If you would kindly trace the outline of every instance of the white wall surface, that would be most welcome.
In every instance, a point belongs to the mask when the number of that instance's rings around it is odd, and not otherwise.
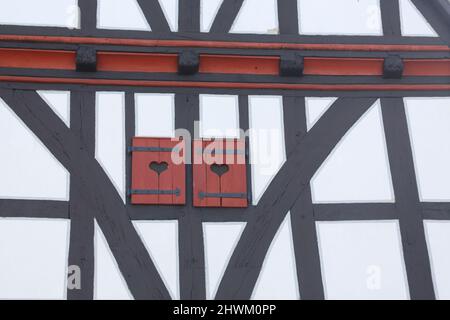
[[[430,258],[435,291],[437,299],[446,300],[450,300],[450,225],[450,221],[424,221],[424,225],[427,239],[428,251]]]
[[[53,200],[66,201],[69,199],[69,173],[56,159],[32,132],[7,105],[4,101],[0,99],[0,150],[1,154],[0,177],[0,198]]]
[[[65,91],[43,90],[38,90],[37,92],[52,109],[64,122],[70,128],[70,91]]]
[[[450,201],[450,145],[449,141],[450,133],[450,97],[444,97],[440,98],[404,98],[414,158],[416,174],[420,199],[423,201]]]
[[[256,205],[273,178],[286,160],[284,137],[284,124],[282,100],[282,96],[249,96],[249,121],[250,135],[249,139],[250,147],[250,160],[252,171],[252,186],[253,204]]]
[[[383,34],[382,27],[379,0],[298,0],[299,22],[299,28],[300,34],[315,35],[372,35],[374,36]]]
[[[0,0],[0,24],[13,25],[44,26],[58,27],[75,28],[79,28],[80,21],[78,5],[78,1],[76,0]]]
[[[178,4],[178,0],[158,0],[160,4],[164,14],[169,24],[171,31],[174,32],[178,31],[178,11],[179,13]]]
[[[306,118],[307,122],[307,126],[308,132],[314,125],[336,100],[338,98],[332,97],[305,97]]]
[[[246,222],[233,222],[221,223],[205,222],[203,225],[203,232],[205,251],[205,264],[206,286],[206,295],[207,299],[214,299],[218,288],[230,259],[245,227]]]
[[[171,295],[172,299],[180,299],[179,278],[179,265],[178,242],[178,221],[134,221],[133,223],[149,253],[151,258]]]
[[[279,34],[278,25],[278,9],[276,0],[245,0],[231,28],[230,33],[243,33],[266,34]]]
[[[206,95],[202,94],[200,97],[200,136],[203,138],[227,138],[234,139],[239,138],[239,114],[238,95]]]
[[[317,227],[322,273],[326,299],[408,299],[409,295],[403,258],[398,221],[351,221],[349,222],[318,222]]]
[[[96,221],[95,225],[94,246],[95,257],[94,288],[94,299],[99,300],[132,300],[133,298],[121,273],[104,235]]]
[[[401,30],[403,36],[418,36],[433,37],[437,37],[437,34],[428,22],[414,4],[409,0],[399,0],[400,12]]]
[[[394,202],[394,196],[388,160],[380,106],[378,100],[359,120],[347,133],[337,145],[329,156],[318,170],[311,180],[313,202],[318,203],[349,202]]]
[[[69,220],[57,219],[20,219],[0,218],[0,299],[66,299],[66,279],[67,275],[68,243],[70,224]]]
[[[210,29],[220,7],[223,2],[223,0],[201,0],[200,4],[201,6],[201,19],[200,24],[201,32],[209,32]]]
[[[151,137],[173,137],[175,128],[174,94],[146,93],[136,93],[135,98],[136,136]]]
[[[136,0],[98,0],[97,5],[97,27],[101,29],[111,29],[134,30],[151,31],[150,26]]]
[[[252,299],[257,300],[298,300],[300,297],[298,285],[297,272],[293,243],[290,213],[288,213],[276,234],[270,246],[266,256],[260,273],[252,295]]]
[[[100,163],[124,201],[126,196],[125,161],[126,152],[125,133],[125,94],[122,92],[96,92],[96,147],[95,156],[98,162]]]

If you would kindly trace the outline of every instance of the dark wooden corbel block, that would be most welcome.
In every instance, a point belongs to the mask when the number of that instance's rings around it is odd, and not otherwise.
[[[304,64],[304,60],[302,56],[298,53],[291,52],[289,53],[285,53],[280,56],[280,76],[287,77],[301,77],[303,74]]]
[[[180,53],[178,57],[178,73],[181,75],[192,75],[197,73],[199,69],[200,63],[200,58],[198,53],[192,50],[185,50],[181,52]]]
[[[97,59],[96,55],[97,55],[96,49],[92,47],[86,46],[81,46],[77,49],[76,56],[76,70],[82,72],[95,72],[97,69]]]
[[[383,68],[383,77],[387,79],[401,79],[403,75],[404,67],[403,61],[402,60],[400,56],[396,55],[389,55],[384,59]]]

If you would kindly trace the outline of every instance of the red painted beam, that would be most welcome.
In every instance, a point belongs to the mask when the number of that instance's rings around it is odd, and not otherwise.
[[[328,44],[288,43],[266,42],[262,43],[256,42],[224,41],[186,40],[169,40],[147,39],[111,38],[87,37],[53,36],[25,35],[14,35],[4,34],[0,36],[0,41],[37,42],[77,44],[108,45],[138,46],[151,47],[185,47],[208,48],[256,49],[275,49],[313,50],[336,51],[446,51],[450,51],[449,46],[441,45],[418,45],[400,44],[396,45],[382,44]]]
[[[347,76],[381,76],[383,73],[383,59],[359,58],[314,58],[304,57],[304,75],[324,75]]]
[[[450,59],[442,59],[438,60],[426,59],[406,59],[404,62],[404,76],[431,76],[429,75],[438,76],[450,76]]]
[[[177,73],[177,54],[143,53],[113,52],[99,51],[97,56],[98,60],[97,70],[102,71],[155,73]],[[275,56],[254,56],[220,55],[205,54],[200,56],[200,73],[235,74],[268,75],[278,75],[280,58]],[[23,49],[0,49],[0,67],[42,69],[75,70],[75,51],[49,50]],[[342,76],[381,76],[383,72],[383,58],[340,58],[318,57],[305,57],[304,64],[304,75]],[[450,59],[405,59],[405,76],[450,76]]]
[[[48,50],[18,49],[0,49],[0,67],[15,68],[47,69],[70,70],[75,70],[75,59],[76,55],[74,51]]]
[[[273,56],[244,56],[222,55],[200,55],[200,62],[199,73],[213,73],[236,74],[272,75],[279,75],[279,68],[280,58]]]
[[[99,51],[97,54],[97,71],[135,72],[172,73],[177,73],[178,63],[178,59],[176,54],[163,54],[151,53],[152,54],[141,53],[106,52]]]

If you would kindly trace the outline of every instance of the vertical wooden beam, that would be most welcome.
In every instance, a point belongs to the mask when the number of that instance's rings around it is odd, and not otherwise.
[[[320,300],[324,299],[324,292],[321,271],[318,243],[314,213],[311,195],[311,187],[308,185],[290,210],[293,242],[297,272],[298,285],[301,299],[310,300]],[[291,154],[297,145],[307,134],[306,120],[305,97],[283,97],[283,103],[286,153]]]
[[[92,36],[95,32],[97,25],[97,0],[78,0],[78,4],[80,19],[80,30],[82,35],[90,35]]]
[[[399,0],[380,0],[380,6],[382,22],[383,32],[383,36],[393,36],[400,37],[401,35],[400,13],[399,4]]]
[[[200,210],[193,208],[193,193],[192,188],[193,184],[192,173],[192,164],[188,163],[186,167],[186,206],[180,208],[181,213],[179,220],[179,265],[180,287],[180,298],[183,300],[201,300],[206,299],[205,260],[204,253],[203,231]],[[198,121],[199,117],[199,99],[198,95],[190,94],[177,94],[175,100],[175,127],[178,129],[187,129],[194,137],[194,121]]]
[[[297,35],[299,32],[298,13],[297,0],[278,0],[277,3],[278,9],[279,33],[284,34]]]
[[[200,0],[179,0],[179,24],[178,22],[179,28],[179,32],[200,32]]]
[[[87,187],[82,180],[75,172],[82,172],[81,163],[78,163],[80,167],[71,173],[70,182],[70,189],[69,212],[71,225],[70,230],[69,260],[67,265],[79,267],[81,279],[81,288],[70,288],[70,284],[68,284],[67,293],[68,300],[86,300],[94,298],[94,213],[82,195],[82,191]],[[70,107],[71,131],[79,142],[80,147],[86,151],[94,158],[95,156],[95,92],[71,91]]]
[[[383,98],[381,100],[383,119],[392,178],[395,195],[395,203],[399,220],[403,247],[403,251],[411,299],[435,299],[431,270],[423,223],[422,216],[422,207],[420,203],[413,160],[412,150],[404,104],[402,98]]]

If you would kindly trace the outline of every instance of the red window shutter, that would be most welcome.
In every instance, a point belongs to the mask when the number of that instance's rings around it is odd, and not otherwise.
[[[132,144],[132,164],[131,199],[131,204],[185,204],[185,162],[175,163],[172,156],[175,153],[184,157],[184,142],[178,140],[167,138],[148,138],[134,137]]]
[[[233,155],[233,162],[228,164],[229,166],[229,171],[221,177],[221,193],[232,193],[245,195],[245,198],[230,198],[222,197],[222,207],[247,207],[247,182],[246,173],[245,150],[245,142],[244,138],[239,140],[229,140],[235,152]],[[226,150],[230,150],[230,144],[225,145]]]
[[[194,159],[193,168],[193,180],[194,206],[201,207],[247,207],[248,203],[247,198],[246,165],[245,160],[245,140],[216,140],[211,141],[201,140],[195,140],[193,144]]]

